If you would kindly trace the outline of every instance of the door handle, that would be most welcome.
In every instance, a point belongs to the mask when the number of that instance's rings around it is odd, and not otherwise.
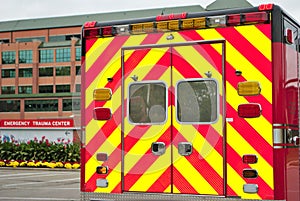
[[[159,156],[164,154],[166,150],[166,146],[164,142],[153,142],[151,146],[152,153],[155,155]]]
[[[292,142],[293,142],[295,146],[299,146],[300,144],[300,137],[299,136],[295,136],[292,138]]]
[[[183,156],[188,156],[192,154],[192,150],[193,148],[191,143],[189,142],[179,142],[178,145],[178,153]]]

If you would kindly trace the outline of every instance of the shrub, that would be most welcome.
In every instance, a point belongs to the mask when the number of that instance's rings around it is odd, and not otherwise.
[[[36,139],[25,142],[18,142],[14,140],[10,140],[0,139],[0,161],[10,161],[8,165],[14,167],[18,165],[21,166],[49,166],[43,163],[50,162],[55,162],[55,165],[52,164],[51,166],[59,167],[63,167],[67,163],[74,164],[72,163],[78,164],[80,160],[80,148],[79,144],[72,143],[68,142],[63,142],[63,140],[58,142],[51,142],[43,136],[41,141]],[[25,164],[21,162],[29,161]],[[40,162],[33,162],[38,161]]]

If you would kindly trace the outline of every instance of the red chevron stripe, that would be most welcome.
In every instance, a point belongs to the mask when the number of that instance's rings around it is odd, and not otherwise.
[[[165,191],[170,185],[170,181],[172,180],[171,175],[172,174],[171,167],[170,167],[168,168],[167,168],[163,174],[153,183],[147,191],[148,192],[160,192],[160,193]]]
[[[104,50],[102,54],[98,56],[97,60],[96,60],[85,74],[86,74],[85,81],[86,81],[85,85],[88,87],[96,78],[99,74],[109,62],[113,56],[117,55],[116,54],[127,40],[128,40],[129,36],[125,36],[121,37],[115,37],[111,42],[108,47]]]
[[[264,150],[259,152],[266,161],[273,167],[273,156],[269,153],[272,153],[273,148],[272,147],[252,126],[244,119],[237,116],[237,112],[228,104],[227,105],[227,110],[231,115],[234,120],[234,122],[230,123],[245,140],[248,143],[256,150]]]
[[[215,29],[232,45],[250,62],[268,79],[271,81],[272,79],[272,75],[271,62],[258,50],[241,34],[233,27],[229,27],[231,28],[221,29]],[[271,33],[270,32],[268,37],[270,40],[270,37]],[[256,26],[258,29],[262,26]]]
[[[137,181],[147,170],[160,156],[156,156],[152,154],[150,145],[149,144],[149,148],[147,151],[132,168],[128,172],[125,176],[124,179],[125,191],[129,191],[130,189]],[[124,159],[126,162],[126,154],[127,156],[129,150],[136,144],[136,141],[140,140],[140,136],[135,139],[130,139],[127,136],[124,143],[125,147],[125,159]],[[170,128],[168,128],[157,141],[161,142],[165,142],[166,146],[167,149],[171,143]],[[165,178],[165,179],[170,178],[170,175]],[[165,189],[160,189],[160,193],[161,192]],[[170,164],[168,165],[171,165],[171,157],[170,160]],[[169,185],[171,181],[172,180],[169,180]],[[125,165],[126,167],[126,163],[125,161]],[[145,133],[144,131],[143,134]]]
[[[249,165],[245,164],[242,163],[242,157],[233,149],[228,144],[227,149],[227,160],[230,165],[231,163],[231,167],[240,175],[242,175],[243,169],[248,168],[252,169],[251,168]],[[274,192],[273,191],[271,187],[259,176],[258,178],[254,179],[244,179],[245,183],[251,183],[258,184],[260,190],[258,191],[258,195],[263,199],[273,199]],[[266,151],[269,153],[272,153],[270,152]]]
[[[185,177],[183,177],[181,173],[175,168],[173,168],[173,185],[176,186],[177,189],[181,192],[190,192],[192,194],[198,194],[198,193],[194,187],[189,183]]]
[[[270,102],[263,96],[257,96],[253,97],[247,96],[249,97],[243,97],[246,98],[248,102],[258,102],[262,105],[263,111],[262,115],[270,122],[272,122],[272,113],[266,108],[271,108],[272,106]],[[235,73],[236,69],[231,65],[227,62],[226,63],[226,76],[225,74],[226,79],[231,85],[237,89],[238,83],[242,82],[247,80],[242,76],[235,76]],[[211,61],[211,58],[216,58],[217,61],[221,60],[221,55],[210,45],[204,45],[206,46],[202,46],[206,53],[201,53],[201,55],[205,57],[207,61]],[[187,32],[182,32],[182,36],[186,39],[193,40],[203,40],[203,38],[195,31],[191,31]],[[211,65],[216,65],[213,63],[211,63]]]
[[[223,179],[212,167],[205,159],[201,154],[194,149],[191,155],[185,157],[190,163],[201,175],[215,190],[219,195],[223,195]],[[178,143],[181,142],[188,141],[184,138],[183,134],[179,133],[174,127],[173,129],[173,134],[175,133],[176,137],[174,139],[173,143],[177,148]],[[217,144],[221,144],[221,148],[222,146],[222,138],[218,137],[219,141]],[[222,167],[223,167],[223,162],[221,163]],[[190,192],[183,192],[186,193],[192,193]],[[175,185],[178,187],[179,183],[178,185]],[[204,135],[206,134],[201,134]]]

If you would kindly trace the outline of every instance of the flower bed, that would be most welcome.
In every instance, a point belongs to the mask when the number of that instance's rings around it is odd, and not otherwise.
[[[14,140],[13,138],[5,139],[0,138],[0,167],[6,166],[13,167],[36,167],[59,168],[76,169],[80,167],[79,163],[80,159],[80,148],[79,144],[70,143],[70,141],[64,142],[64,140],[60,139],[56,142],[51,142],[43,136],[41,140],[39,140],[36,138],[27,142],[19,142]]]

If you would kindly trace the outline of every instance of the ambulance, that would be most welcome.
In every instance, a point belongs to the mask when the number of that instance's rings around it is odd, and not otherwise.
[[[275,200],[300,201],[299,132],[299,34],[300,27],[297,21],[275,4],[264,4],[257,7],[161,15],[126,20],[86,22],[82,29],[82,71],[81,75],[82,95],[81,122],[82,138],[81,161],[81,200],[106,201],[202,201]]]

